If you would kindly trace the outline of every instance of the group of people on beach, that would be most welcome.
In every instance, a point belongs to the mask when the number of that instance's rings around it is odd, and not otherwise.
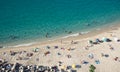
[[[60,69],[59,71],[58,66],[50,66],[52,67],[46,66],[44,66],[40,65],[42,66],[34,65],[27,65],[25,66],[19,63],[13,64],[9,63],[5,61],[6,62],[2,62],[0,65],[0,72],[60,72]]]
[[[25,65],[18,63],[12,64],[7,61],[3,61],[3,63],[1,59],[0,64],[0,72],[76,72],[78,71],[74,69],[77,68],[81,68],[81,65],[76,65],[68,66],[65,68],[58,68],[60,67],[56,65],[54,66],[50,66],[36,65]],[[59,64],[61,64],[63,63],[59,61]]]
[[[25,65],[18,62],[14,64],[10,63],[9,60],[5,59],[0,59],[0,72],[77,72],[76,68],[78,68],[78,69],[82,67],[82,64],[86,65],[91,63],[88,61],[90,60],[86,61],[88,60],[83,60],[80,62],[81,64],[74,65],[76,64],[66,66],[65,67],[64,62],[60,61],[59,60],[58,65],[50,66],[36,65],[28,64],[30,65]],[[33,57],[35,53],[39,53],[39,49],[41,48],[36,48],[31,51],[33,52],[24,51],[26,50],[22,51],[12,51],[8,52],[10,53],[10,56],[14,56],[18,55],[19,56],[15,59],[19,61],[25,60],[29,60],[32,56]],[[105,42],[111,42],[112,40],[108,38],[104,38],[101,40],[97,38],[95,41],[90,40],[88,41],[89,43],[90,44],[85,47],[85,50],[90,50],[88,49],[98,44]],[[93,58],[95,58],[94,52],[93,54],[92,52],[88,54],[88,58],[91,59],[94,59],[94,60],[95,65],[96,64],[100,64],[101,63],[99,59],[95,59]],[[75,48],[70,48],[72,47],[65,49],[67,48],[62,47],[61,49],[60,47],[56,45],[55,47],[54,45],[54,49],[59,49],[65,51],[65,50],[69,51],[73,51],[77,49]],[[50,52],[51,47],[50,46],[46,46],[47,51],[45,52],[44,52],[43,56],[47,57],[46,56],[51,54],[51,50]],[[109,56],[109,54],[101,53],[101,57],[105,57],[108,58]],[[77,45],[78,43],[79,42],[75,41],[72,40],[70,44],[72,44]],[[73,58],[72,57],[72,54],[68,54],[65,56],[69,59]],[[108,45],[112,51],[113,49],[114,51],[114,47],[112,45],[108,44]],[[119,61],[120,62],[119,56],[118,58],[117,55],[114,59],[115,61]],[[5,52],[4,52],[1,54],[5,56],[8,54]],[[59,52],[58,51],[57,55],[60,56],[63,54]],[[36,61],[39,61],[39,58],[36,58]]]

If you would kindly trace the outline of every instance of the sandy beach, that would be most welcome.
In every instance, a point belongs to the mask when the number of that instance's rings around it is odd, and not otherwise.
[[[96,67],[95,72],[120,72],[120,51],[120,41],[119,43],[120,35],[120,28],[119,24],[116,26],[100,30],[95,31],[84,35],[80,35],[75,37],[71,37],[63,39],[59,39],[52,41],[48,41],[40,43],[35,44],[30,46],[22,46],[14,48],[1,48],[0,51],[0,58],[1,60],[5,60],[12,64],[19,63],[25,65],[35,65],[52,66],[58,66],[61,70],[61,68],[63,69],[67,67],[68,66],[79,65],[82,67],[78,68],[72,68],[78,72],[89,72],[90,67],[88,66],[93,65]],[[91,44],[90,45],[89,40],[96,41],[96,39],[103,40],[103,37],[112,40],[109,42],[105,42],[105,41],[97,43],[98,44]],[[60,62],[62,63],[59,63]]]

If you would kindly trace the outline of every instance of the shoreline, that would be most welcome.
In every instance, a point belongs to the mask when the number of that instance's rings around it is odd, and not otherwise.
[[[77,39],[75,38],[79,39],[79,38],[83,39],[94,36],[98,34],[105,33],[103,32],[114,30],[115,27],[115,29],[119,28],[120,25],[119,24],[120,22],[115,23],[117,22],[114,23],[116,24],[112,23],[115,25],[112,25],[112,24],[106,28],[102,26],[101,28],[97,28],[89,31],[79,32],[70,34],[65,36],[59,37],[59,36],[55,38],[47,39],[49,40],[37,41],[28,43],[24,43],[13,45],[3,46],[3,48],[13,48],[26,47],[34,46],[39,44],[53,42],[53,41],[64,40],[69,40],[69,39],[73,40],[70,38]],[[1,47],[1,49],[2,49],[2,48]]]
[[[100,36],[98,35],[109,32],[120,28],[119,22],[114,22],[116,23],[112,23],[116,25],[111,25],[108,27],[104,27],[100,29],[95,29],[93,32],[93,30],[87,33],[83,34],[78,35],[80,34],[78,33],[74,34],[62,37],[58,38],[45,41],[40,42],[36,41],[38,42],[32,42],[24,44],[25,43],[11,46],[8,46],[4,47],[4,45],[2,49],[1,47],[0,50],[7,50],[8,48],[13,50],[19,48],[17,49],[22,48],[27,48],[25,49],[30,48],[34,48],[39,46],[40,45],[44,46],[49,44],[57,42],[58,43],[60,43],[62,41],[60,40],[65,41],[79,40],[80,41],[85,40],[92,37],[96,36]]]

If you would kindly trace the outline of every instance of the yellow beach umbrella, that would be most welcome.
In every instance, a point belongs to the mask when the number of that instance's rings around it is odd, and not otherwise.
[[[74,69],[75,68],[75,64],[72,64],[72,68]]]
[[[61,69],[65,69],[64,70],[67,68],[65,67],[67,66],[63,65],[62,64]]]

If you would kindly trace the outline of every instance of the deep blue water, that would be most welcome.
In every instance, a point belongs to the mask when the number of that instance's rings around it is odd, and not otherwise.
[[[11,43],[15,44],[33,41],[40,40],[47,40],[47,39],[56,37],[61,36],[68,35],[68,32],[72,31],[72,33],[86,31],[93,28],[100,27],[106,24],[108,25],[112,22],[119,21],[120,19],[120,0],[0,0],[0,45],[6,44],[6,45]],[[46,38],[46,34],[48,34],[47,37],[49,38]]]

